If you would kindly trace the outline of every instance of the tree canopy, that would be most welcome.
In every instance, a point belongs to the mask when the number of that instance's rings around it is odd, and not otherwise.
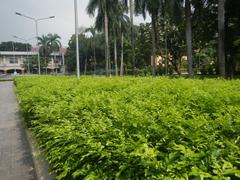
[[[105,68],[111,72],[115,70],[116,76],[118,73],[118,67],[123,67],[125,74],[140,74],[150,73],[153,75],[164,74],[168,75],[173,74],[180,74],[188,73],[190,77],[194,74],[211,75],[218,75],[232,77],[240,72],[240,36],[239,31],[240,27],[239,2],[232,0],[168,0],[156,0],[152,1],[138,0],[133,1],[121,0],[114,0],[110,1],[100,0],[91,0],[88,5],[87,11],[90,16],[96,15],[95,23],[90,29],[96,33],[91,35],[95,39],[106,39],[100,44],[96,43],[94,48],[90,45],[85,45],[82,49],[82,54],[89,54],[86,59],[80,61],[82,64],[91,62],[91,57],[94,56],[96,66],[103,68],[103,57],[105,57]],[[142,23],[138,25],[131,25],[131,10],[135,9],[135,13],[144,17],[149,14],[151,19],[151,23]],[[93,39],[89,38],[85,33],[78,35],[90,43],[87,44],[93,44]],[[70,52],[74,52],[73,38],[70,39],[69,46]],[[92,55],[95,48],[104,52]],[[74,53],[68,53],[68,58],[73,59]],[[74,67],[69,69],[75,69],[74,64],[68,66]],[[218,50],[220,46],[223,50]]]
[[[0,51],[24,51],[31,50],[31,45],[27,43],[28,44],[19,42],[7,41],[9,42],[2,42],[0,45]]]

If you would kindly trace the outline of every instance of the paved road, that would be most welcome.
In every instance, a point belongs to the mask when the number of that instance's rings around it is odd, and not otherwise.
[[[18,111],[18,106],[14,92],[14,87],[13,82],[7,81],[5,82],[0,82],[0,180],[33,180],[37,179],[34,167],[31,153],[30,149],[25,132],[21,124]]]

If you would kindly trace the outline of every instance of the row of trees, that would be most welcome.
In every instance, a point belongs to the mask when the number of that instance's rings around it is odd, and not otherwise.
[[[0,43],[0,51],[26,51],[31,49],[31,45],[29,44],[27,44],[19,42],[7,41],[9,42],[4,42]]]
[[[160,71],[156,65],[156,61],[158,55],[165,59],[163,64],[166,73],[175,70],[179,75],[181,72],[182,56],[187,55],[188,63],[187,71],[190,77],[192,77],[197,68],[203,73],[209,72],[218,73],[225,77],[226,73],[226,66],[228,74],[233,74],[236,68],[237,51],[227,50],[234,45],[235,49],[239,49],[238,32],[234,31],[233,39],[230,43],[228,32],[232,29],[236,29],[239,25],[239,14],[236,8],[240,3],[232,0],[167,0],[128,0],[108,0],[90,0],[87,9],[87,13],[91,16],[96,15],[95,25],[89,29],[91,33],[91,37],[87,36],[85,31],[81,31],[80,44],[88,50],[81,50],[81,56],[85,56],[82,62],[82,68],[86,69],[85,62],[89,59],[96,72],[96,64],[102,65],[102,61],[103,53],[95,53],[100,50],[104,51],[106,75],[109,75],[111,67],[114,67],[116,76],[120,72],[123,76],[123,68],[128,69],[131,65],[132,74],[136,74],[137,69],[147,64],[151,64],[153,76]],[[133,13],[141,15],[145,18],[147,13],[151,16],[151,23],[138,26],[133,26]],[[102,42],[102,34],[95,31],[104,33],[104,47],[97,47],[97,41]],[[74,48],[73,44],[74,38],[70,38],[69,49]],[[87,42],[92,46],[85,46],[83,38]],[[127,15],[130,9],[130,16]],[[231,68],[228,67],[231,61]],[[118,49],[121,52],[119,56]],[[69,54],[73,55],[70,50]],[[86,55],[91,58],[86,58]],[[120,59],[120,64],[117,60]],[[151,56],[153,60],[151,63]]]

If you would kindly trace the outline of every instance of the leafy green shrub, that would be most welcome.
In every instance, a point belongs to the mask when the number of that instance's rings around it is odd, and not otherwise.
[[[212,79],[204,80],[171,79],[163,78],[91,78],[85,77],[78,80],[71,77],[17,77],[15,81],[17,89],[18,98],[27,123],[38,139],[40,146],[45,150],[48,161],[52,164],[54,172],[58,173],[58,179],[217,179],[240,179],[240,105],[239,80],[229,81]]]

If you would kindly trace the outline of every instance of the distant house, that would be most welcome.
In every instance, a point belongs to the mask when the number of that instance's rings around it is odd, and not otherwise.
[[[26,73],[28,68],[24,67],[24,62],[27,62],[27,58],[32,58],[33,56],[37,56],[37,52],[34,48],[33,50],[29,52],[9,51],[0,51],[0,74],[9,74],[15,72],[22,74]],[[59,52],[51,54],[49,62],[47,68],[48,72],[63,72],[65,71],[63,67],[62,66],[64,63],[64,56],[66,52],[66,51],[63,47]]]

